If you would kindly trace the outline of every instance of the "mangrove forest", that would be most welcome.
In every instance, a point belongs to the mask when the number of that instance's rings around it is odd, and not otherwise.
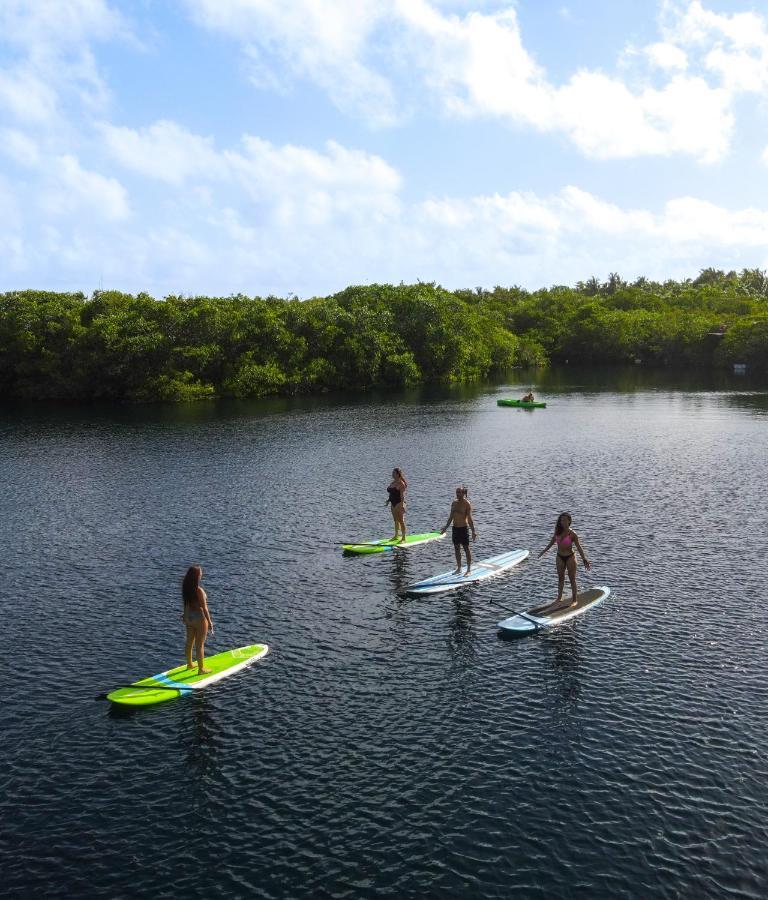
[[[518,287],[448,291],[433,283],[353,286],[331,296],[314,298],[169,296],[159,300],[144,293],[136,295],[100,290],[91,295],[24,290],[0,293],[0,396],[8,398],[145,401],[257,396],[433,383],[468,382],[501,375],[516,367],[540,366],[552,362],[619,364],[639,361],[648,366],[719,368],[743,363],[755,374],[768,374],[768,276],[760,269],[729,272],[706,268],[693,280],[656,282],[641,278],[629,283],[618,276],[531,291]]]

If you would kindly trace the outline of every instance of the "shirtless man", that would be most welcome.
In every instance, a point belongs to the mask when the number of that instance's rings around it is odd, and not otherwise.
[[[476,540],[477,534],[472,516],[471,504],[467,497],[468,492],[466,487],[456,487],[456,499],[452,502],[448,520],[441,530],[441,534],[445,533],[448,526],[452,524],[452,537],[457,565],[454,574],[461,574],[461,548],[463,547],[466,555],[467,565],[465,576],[470,574],[472,557],[469,542],[469,532],[471,528],[472,540]]]

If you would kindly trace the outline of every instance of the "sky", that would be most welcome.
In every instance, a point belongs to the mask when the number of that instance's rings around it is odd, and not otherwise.
[[[0,0],[0,289],[145,291],[159,298],[171,294],[321,296],[357,283],[434,281],[449,289],[519,285],[532,289],[618,273],[629,280],[695,277],[701,268],[768,268],[768,0],[279,0]]]

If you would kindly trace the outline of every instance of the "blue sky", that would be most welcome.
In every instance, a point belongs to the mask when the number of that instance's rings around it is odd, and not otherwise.
[[[369,281],[436,281],[449,288],[519,284],[532,288],[618,272],[627,277],[693,277],[701,267],[768,267],[768,7],[735,0],[504,0],[0,0],[0,290],[27,288],[91,291],[101,286],[162,296],[170,293],[320,295]]]

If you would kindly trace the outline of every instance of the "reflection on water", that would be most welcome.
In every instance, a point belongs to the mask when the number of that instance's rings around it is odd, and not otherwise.
[[[219,768],[219,755],[225,751],[225,745],[216,716],[216,708],[207,697],[202,693],[191,698],[191,709],[189,718],[180,722],[179,747],[186,757],[186,769],[192,781],[215,775]]]
[[[405,589],[408,584],[412,583],[409,575],[408,554],[411,551],[396,551],[391,551],[392,559],[390,569],[390,579],[394,592],[399,592]]]
[[[726,404],[734,408],[764,414],[768,413],[768,392],[763,391],[755,393],[726,393],[723,399]]]
[[[448,619],[449,635],[448,645],[455,661],[470,666],[474,660],[475,652],[475,643],[477,639],[476,627],[476,617],[472,601],[466,589],[462,589],[450,595],[450,601],[444,600],[447,609],[452,609],[453,615]]]
[[[550,669],[554,686],[554,695],[557,702],[553,706],[553,715],[562,716],[575,712],[581,691],[581,682],[580,677],[582,666],[579,629],[572,626],[538,634],[542,648],[545,653]]]
[[[534,386],[534,392],[552,394],[580,392],[586,393],[603,392],[633,393],[647,391],[672,391],[677,392],[712,391],[736,394],[757,391],[767,398],[765,381],[750,374],[739,376],[726,369],[709,370],[654,368],[637,365],[624,367],[593,366],[589,367],[562,366],[525,372]],[[529,384],[525,377],[521,374],[519,384]]]

